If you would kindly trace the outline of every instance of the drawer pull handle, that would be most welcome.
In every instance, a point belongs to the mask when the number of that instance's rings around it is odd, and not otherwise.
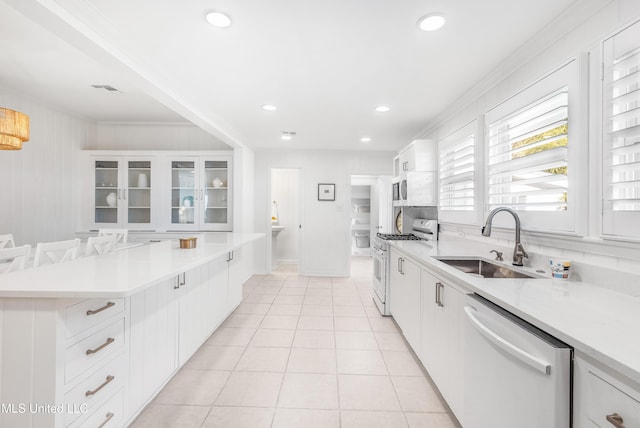
[[[625,428],[623,417],[616,413],[614,413],[610,415],[606,415],[606,420],[611,423],[611,424],[617,428]]]
[[[101,428],[105,426],[114,416],[114,413],[112,412],[110,412],[106,414],[106,419],[96,428]]]
[[[105,343],[94,349],[90,349],[86,351],[86,355],[89,355],[94,354],[98,352],[115,341],[115,339],[110,337],[110,338],[107,339]]]
[[[105,305],[102,307],[98,309],[92,310],[87,310],[86,313],[87,316],[93,315],[101,312],[114,306],[115,306],[115,303],[110,301]]]
[[[105,382],[103,382],[100,386],[93,390],[89,390],[85,392],[85,396],[90,396],[94,395],[98,392],[104,387],[116,378],[112,375],[108,375],[106,378]]]

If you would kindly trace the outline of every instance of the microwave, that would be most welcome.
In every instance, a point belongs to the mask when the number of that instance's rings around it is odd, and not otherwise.
[[[437,206],[436,172],[408,172],[401,175],[400,180],[397,184],[398,196],[396,200],[396,187],[394,187],[393,206]]]

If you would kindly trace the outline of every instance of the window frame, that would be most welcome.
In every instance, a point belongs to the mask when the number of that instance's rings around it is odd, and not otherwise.
[[[588,54],[585,53],[571,59],[523,89],[486,111],[485,118],[484,151],[484,167],[488,172],[489,150],[489,132],[491,124],[531,104],[564,86],[568,87],[569,110],[568,117],[568,196],[568,210],[551,212],[539,211],[517,211],[524,229],[546,233],[576,235],[586,235],[588,225],[588,189],[583,186],[576,186],[577,182],[586,183],[588,179],[588,167],[587,163],[588,149],[588,108],[587,104],[588,90]],[[489,212],[488,193],[490,176],[487,171],[484,180],[484,218]],[[513,228],[513,220],[507,216],[496,216],[494,224],[498,227]]]
[[[443,222],[464,224],[479,225],[482,221],[481,216],[484,194],[482,171],[484,147],[483,140],[484,130],[482,129],[483,121],[476,118],[464,125],[459,126],[438,141],[438,190],[439,221]],[[474,140],[474,159],[473,163],[474,171],[473,177],[474,189],[474,194],[473,209],[468,211],[443,210],[441,207],[440,188],[442,187],[442,172],[440,163],[441,159],[440,156],[444,148],[448,148],[458,144],[469,135],[473,136]]]

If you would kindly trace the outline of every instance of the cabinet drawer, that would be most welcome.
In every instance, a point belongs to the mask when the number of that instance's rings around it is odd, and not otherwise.
[[[90,368],[95,366],[113,357],[124,348],[124,338],[125,318],[120,318],[108,326],[70,347],[65,350],[65,384]]]
[[[78,427],[97,428],[106,428],[119,427],[122,425],[124,418],[124,390],[121,389],[111,397],[101,406],[100,406],[78,425],[73,425]]]
[[[640,394],[634,394],[634,397],[623,391],[592,372],[589,372],[588,380],[589,400],[589,404],[587,410],[588,417],[595,426],[605,428],[613,428],[615,424],[607,420],[607,416],[615,414],[619,415],[622,419],[621,424],[628,428],[635,427],[640,427]]]
[[[125,355],[123,352],[119,357],[105,365],[93,371],[90,375],[71,390],[65,394],[65,409],[72,409],[73,411],[66,414],[65,419],[65,426],[77,419],[82,414],[91,413],[110,396],[123,386],[126,376],[127,376]]]
[[[124,311],[124,299],[102,299],[91,299],[66,307],[65,314],[66,338],[69,338],[89,329]]]

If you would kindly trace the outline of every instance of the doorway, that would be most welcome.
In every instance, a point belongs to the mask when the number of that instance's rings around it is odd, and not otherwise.
[[[301,207],[302,201],[300,179],[301,173],[300,169],[286,168],[271,168],[271,196],[269,201],[271,217],[271,272],[284,272],[299,273],[301,264]]]

